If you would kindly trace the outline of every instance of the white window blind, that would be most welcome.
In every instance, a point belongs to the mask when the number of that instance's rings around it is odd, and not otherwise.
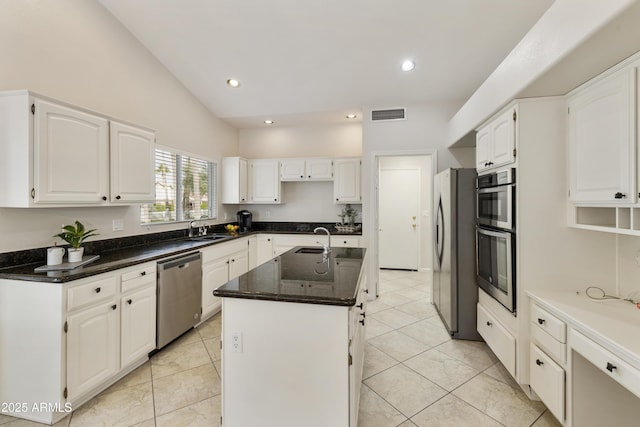
[[[215,163],[192,157],[177,154],[164,150],[156,149],[155,156],[155,188],[156,200],[154,204],[141,205],[141,224],[162,223],[210,218],[215,218],[217,211],[216,183],[217,167]]]

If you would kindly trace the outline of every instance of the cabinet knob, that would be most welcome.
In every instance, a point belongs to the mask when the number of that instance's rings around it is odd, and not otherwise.
[[[277,201],[279,199],[275,198],[274,197],[274,201]]]
[[[363,303],[358,304],[360,305],[356,305],[356,307],[362,310],[363,308]]]
[[[339,198],[336,198],[336,201],[339,201]]]
[[[487,326],[491,327],[493,325],[492,322],[488,321],[486,323]]]
[[[301,175],[300,178],[303,178],[305,176]]]
[[[272,239],[268,238],[267,241],[270,242],[271,240]]]
[[[364,289],[364,292],[368,294],[369,292],[369,290],[368,289]]]
[[[116,200],[120,200],[121,198],[120,194],[119,196],[118,194],[116,197]]]
[[[117,309],[117,305],[115,304],[111,306],[112,311],[113,310],[116,310]]]
[[[617,369],[617,367],[609,362],[607,362],[607,366],[606,367],[607,371],[612,372]]]
[[[311,175],[309,175],[308,178],[311,178]]]
[[[539,318],[538,317],[537,322],[541,325],[543,325],[545,323],[545,319]]]
[[[132,299],[128,299],[127,302],[129,305],[132,304]]]
[[[365,323],[365,319],[364,318],[360,320],[359,323],[361,323],[364,327]]]
[[[99,287],[98,286],[95,290],[96,293],[100,293],[101,292],[101,288]]]
[[[359,314],[364,318],[362,319],[366,318],[366,312],[363,312]]]
[[[536,358],[536,363],[538,366],[542,366],[544,364],[541,360],[537,359]]]
[[[619,192],[617,192],[614,196],[615,199],[619,199],[626,198],[626,194]]]
[[[102,200],[105,201],[107,200],[107,197],[106,196],[102,196]]]
[[[140,274],[141,276],[145,276],[146,275],[146,271],[142,271]]]

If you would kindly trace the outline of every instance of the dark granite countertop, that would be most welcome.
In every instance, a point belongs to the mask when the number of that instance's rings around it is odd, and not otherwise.
[[[224,239],[216,240],[191,240],[185,236],[175,237],[184,230],[167,233],[159,233],[152,235],[131,236],[126,238],[105,241],[87,242],[85,250],[85,255],[100,255],[100,258],[84,266],[65,271],[34,272],[34,269],[47,263],[40,257],[46,252],[44,248],[7,254],[3,254],[4,264],[0,270],[0,279],[7,279],[54,283],[63,283],[147,262],[161,259],[197,250],[204,247],[256,234],[313,234],[313,228],[325,224],[303,223],[257,223],[253,231],[242,233],[235,237],[228,234]],[[333,232],[332,235],[360,235],[360,233],[343,233]],[[164,234],[167,238],[163,239]]]
[[[346,306],[353,306],[356,302],[356,289],[365,253],[365,248],[332,248],[329,257],[323,261],[323,253],[299,253],[300,247],[296,247],[242,275],[215,290],[213,294],[219,297],[229,297],[288,302]]]

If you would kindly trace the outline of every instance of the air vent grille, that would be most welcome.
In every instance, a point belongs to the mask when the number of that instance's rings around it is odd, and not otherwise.
[[[405,108],[399,108],[397,109],[375,110],[372,111],[371,119],[372,121],[391,120],[405,120]]]

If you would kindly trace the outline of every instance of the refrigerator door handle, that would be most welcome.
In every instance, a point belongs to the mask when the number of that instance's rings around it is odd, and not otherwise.
[[[438,263],[438,266],[441,267],[442,263],[444,248],[444,216],[442,203],[442,199],[443,198],[439,197],[438,206],[438,210],[436,220],[436,240],[435,238],[436,246],[436,251]],[[440,228],[442,228],[442,234],[443,240],[440,239]]]

